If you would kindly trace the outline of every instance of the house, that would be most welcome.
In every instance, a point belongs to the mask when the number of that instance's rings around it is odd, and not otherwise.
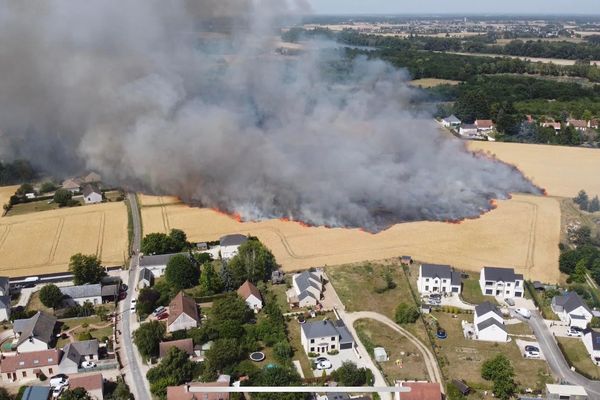
[[[8,277],[0,276],[0,296],[6,296],[10,294],[10,282]]]
[[[569,325],[585,329],[592,319],[593,315],[590,309],[580,296],[575,292],[567,292],[565,294],[553,297],[551,306],[553,310],[560,318],[564,322],[568,323]]]
[[[14,321],[13,328],[16,340],[16,351],[20,353],[41,351],[49,349],[53,343],[55,338],[55,330],[57,319],[39,310],[35,315],[27,319],[19,319]]]
[[[474,320],[474,324],[475,336],[477,340],[500,342],[508,342],[508,334],[501,314],[495,305],[493,305],[489,302],[485,302],[475,307]]]
[[[167,321],[167,331],[172,332],[189,329],[197,327],[200,320],[196,303],[193,298],[186,296],[181,290],[169,304],[169,315]]]
[[[544,128],[552,128],[556,131],[554,132],[559,132],[561,129],[561,123],[559,122],[544,122],[540,125]]]
[[[62,182],[62,188],[68,190],[72,193],[74,194],[80,191],[81,185],[82,183],[80,179],[76,178],[69,178]]]
[[[584,120],[571,119],[567,119],[567,126],[572,126],[578,131],[586,131],[588,127],[588,122]]]
[[[94,185],[88,184],[84,186],[83,191],[83,195],[84,201],[86,204],[90,204],[101,203],[103,200],[103,196],[101,191]]]
[[[476,120],[474,125],[476,126],[478,131],[481,132],[486,132],[490,131],[494,129],[494,124],[492,120],[478,120],[480,119]]]
[[[478,132],[477,126],[473,124],[462,124],[459,129],[459,134],[464,137],[468,138],[472,138],[475,137],[479,138],[480,136]]]
[[[403,255],[405,256],[401,256],[401,264],[406,265],[411,265],[413,261],[411,256]]]
[[[33,351],[24,353],[19,353],[13,356],[5,356],[0,363],[0,375],[3,381],[8,382],[31,380],[39,378],[42,374],[49,377],[57,373],[58,367],[62,352],[56,349],[46,350]]]
[[[456,127],[461,125],[461,120],[459,119],[454,115],[449,115],[451,116],[442,119],[442,125],[445,127],[449,128]]]
[[[98,183],[102,180],[100,175],[97,173],[95,172],[91,172],[83,178],[83,182],[90,184],[94,183]]]
[[[584,387],[576,385],[546,384],[546,400],[586,400],[589,398],[587,393]]]
[[[400,387],[408,387],[411,389],[410,392],[401,392],[401,400],[443,400],[440,383],[422,382],[399,382]]]
[[[110,284],[106,285],[103,285],[101,289],[101,295],[102,303],[116,302],[118,300],[120,284]]]
[[[46,400],[50,399],[51,392],[51,388],[48,386],[27,386],[23,392],[22,396],[19,398],[22,400]]]
[[[77,342],[72,342],[65,345],[63,349],[63,356],[59,365],[59,370],[61,373],[70,374],[78,372],[82,362],[89,361],[98,360],[99,347],[97,338],[92,340],[89,340]]]
[[[600,121],[597,119],[591,119],[589,123],[589,127],[593,129],[598,129],[600,125]]]
[[[522,274],[515,274],[514,269],[510,268],[488,267],[483,267],[480,276],[480,287],[484,295],[498,296],[504,298],[523,297],[524,293],[524,280]]]
[[[373,349],[374,357],[375,361],[380,362],[384,362],[389,360],[389,357],[387,353],[383,347],[376,347]]]
[[[2,295],[4,296],[0,296],[0,322],[4,321],[8,321],[10,319],[11,303],[11,297],[8,295]]]
[[[103,400],[104,382],[103,377],[101,373],[95,373],[97,374],[85,375],[81,374],[77,375],[69,375],[69,388],[72,389],[79,387],[85,389],[90,396],[94,400]]]
[[[588,331],[584,333],[583,342],[592,360],[596,365],[600,366],[600,333],[593,331]]]
[[[89,302],[95,305],[102,304],[102,285],[98,283],[99,284],[90,284],[60,287],[60,290],[63,295],[63,303],[67,305],[67,306],[82,305],[86,302]]]
[[[171,254],[153,255],[141,255],[138,259],[138,267],[142,268],[146,268],[150,270],[155,278],[161,277],[164,273],[167,265],[171,258],[176,255],[181,254],[191,258],[190,253],[169,253]]]
[[[419,269],[419,275],[417,283],[419,294],[439,293],[460,294],[461,292],[461,277],[460,273],[453,270],[449,265],[427,264],[422,264]]]
[[[190,357],[194,356],[194,346],[193,341],[190,337],[185,339],[162,342],[159,345],[159,358],[163,358],[167,355],[171,348],[177,348],[187,353]]]
[[[279,270],[273,270],[272,273],[271,280],[272,284],[283,284],[285,281],[285,275],[283,271]]]
[[[306,353],[314,353],[323,354],[335,350],[352,349],[354,345],[353,338],[342,320],[333,321],[327,320],[321,321],[307,322],[301,325],[301,342]]]
[[[323,291],[322,272],[320,271],[312,271],[308,270],[294,275],[292,280],[293,282],[292,287],[287,293],[288,303],[303,307],[313,307],[317,305],[321,299]]]
[[[220,246],[221,258],[224,260],[229,260],[235,256],[238,252],[239,247],[248,240],[247,236],[239,234],[233,234],[231,235],[227,235],[220,238]]]
[[[249,281],[247,279],[237,290],[238,295],[244,299],[249,308],[256,312],[260,311],[263,307],[263,303],[262,298],[260,292],[256,286]]]
[[[230,396],[227,392],[218,393],[208,392],[203,392],[202,387],[228,387],[230,379],[229,375],[220,375],[216,382],[209,382],[205,383],[197,382],[191,382],[187,384],[178,386],[167,386],[167,400],[229,400]]]
[[[141,268],[139,272],[137,288],[142,289],[147,287],[151,287],[154,283],[154,276],[150,269],[146,268]]]

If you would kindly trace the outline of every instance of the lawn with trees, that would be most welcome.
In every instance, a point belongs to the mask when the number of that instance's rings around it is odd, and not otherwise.
[[[106,275],[104,268],[102,267],[100,259],[94,255],[84,255],[80,253],[77,253],[70,258],[69,271],[73,273],[73,279],[74,285],[92,284],[99,283],[102,277]]]

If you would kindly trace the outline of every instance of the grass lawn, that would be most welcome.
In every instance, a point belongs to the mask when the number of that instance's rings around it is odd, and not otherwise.
[[[497,302],[493,296],[484,296],[481,291],[479,283],[479,274],[474,273],[470,273],[470,277],[466,279],[463,279],[463,287],[461,297],[462,295],[463,300],[471,304],[479,304],[486,301],[490,301],[491,303],[496,304]]]
[[[24,203],[13,205],[6,215],[8,216],[21,215],[36,212],[52,210],[59,208],[58,204],[53,202],[47,203],[51,200],[43,200],[39,201],[33,201],[28,203]]]
[[[41,311],[47,313],[51,315],[54,315],[54,310],[43,305],[41,302],[39,297],[40,291],[35,291],[37,292],[32,293],[30,297],[29,301],[26,307],[27,312],[28,311]]]
[[[300,328],[300,324],[294,319],[293,319],[287,323],[288,337],[294,352],[292,360],[299,360],[302,368],[303,373],[306,378],[310,378],[314,377],[311,367],[311,363],[301,344]]]
[[[120,192],[115,190],[116,191],[111,191],[103,193],[108,201],[117,201],[117,200],[121,195],[121,193]]]
[[[533,331],[527,323],[520,322],[522,323],[505,325],[509,334],[520,335],[533,335]]]
[[[287,295],[286,297],[287,286],[284,284],[280,284],[274,285],[270,283],[267,286],[270,293],[274,295],[278,304],[280,308],[283,313],[289,312],[291,311],[287,302]]]
[[[523,358],[514,340],[508,343],[498,343],[470,340],[464,338],[461,325],[461,320],[472,322],[473,318],[472,314],[459,314],[457,318],[453,318],[451,314],[440,312],[431,313],[448,334],[448,338],[443,340],[435,339],[438,355],[443,360],[442,367],[447,380],[456,379],[463,379],[470,385],[481,388],[491,387],[491,383],[484,380],[481,376],[480,372],[483,362],[501,353],[506,355],[511,361],[515,369],[516,381],[522,388],[542,389],[547,381],[552,379],[548,366],[545,361],[527,359]]]
[[[600,368],[593,363],[581,339],[577,338],[571,338],[557,337],[557,339],[562,348],[563,353],[569,364],[573,366],[577,369],[595,377],[594,379],[600,379]]]
[[[422,355],[410,341],[387,326],[379,322],[371,320],[360,320],[355,323],[355,327],[362,342],[373,358],[372,347],[384,347],[389,357],[389,361],[378,363],[385,377],[389,384],[401,379],[414,380],[428,380],[429,378]],[[401,362],[397,364],[397,360]]]

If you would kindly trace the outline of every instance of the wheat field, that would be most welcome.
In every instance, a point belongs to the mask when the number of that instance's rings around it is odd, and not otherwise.
[[[122,265],[127,257],[128,238],[127,233],[127,211],[123,202],[107,203],[33,213],[0,218],[0,275],[13,276],[31,275],[66,271],[70,257],[76,253],[95,254],[100,257],[104,265],[111,266]]]
[[[0,206],[3,206],[4,204],[8,204],[10,197],[15,194],[16,190],[20,187],[18,185],[14,185],[12,186],[0,186]]]
[[[275,220],[241,223],[228,216],[209,209],[195,208],[180,204],[144,207],[141,211],[145,234],[152,232],[165,232],[173,228],[183,229],[191,241],[210,241],[231,233],[242,233],[256,236],[272,250],[278,261],[286,271],[297,270],[315,266],[332,265],[410,255],[417,259],[435,263],[447,263],[464,270],[479,271],[483,265],[511,266],[529,278],[552,282],[557,282],[559,278],[558,261],[558,245],[560,230],[560,203],[556,198],[524,195],[515,195],[513,199],[499,202],[498,208],[477,219],[467,220],[459,224],[436,222],[418,222],[399,224],[377,234],[370,234],[357,229],[331,229],[323,227],[306,227],[294,222]]]

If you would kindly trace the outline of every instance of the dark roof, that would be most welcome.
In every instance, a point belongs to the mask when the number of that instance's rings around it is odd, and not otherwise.
[[[340,340],[339,340],[341,344],[346,343],[353,343],[354,341],[352,336],[342,320],[336,320],[334,324],[340,336]]]
[[[497,320],[493,318],[489,318],[484,321],[478,324],[477,325],[478,330],[480,331],[485,329],[493,325],[495,325],[499,327],[504,331],[506,332],[507,331],[505,326],[497,321]]]
[[[98,339],[89,340],[69,343],[64,346],[63,350],[64,354],[62,363],[66,358],[78,364],[81,362],[83,357],[89,355],[98,355]]]
[[[591,314],[591,311],[587,305],[581,297],[575,292],[568,292],[560,296],[555,296],[555,304],[563,307],[566,312],[569,313],[582,306]]]
[[[469,129],[476,130],[477,128],[478,127],[474,124],[462,124],[460,128],[463,129]]]
[[[469,393],[471,389],[467,384],[460,380],[454,379],[453,378],[452,383],[463,395],[465,395]]]
[[[101,290],[101,294],[103,297],[106,296],[117,296],[118,294],[118,289],[119,285],[114,284],[112,285],[107,285],[103,286]]]
[[[598,351],[600,350],[600,333],[598,332],[592,331],[587,332],[591,335],[591,339],[593,350]]]
[[[0,296],[0,307],[3,308],[10,308],[11,306],[11,299],[10,295],[6,295],[4,296]]]
[[[102,192],[94,185],[88,184],[86,185],[85,185],[82,192],[85,197],[93,193],[100,194],[101,196]]]
[[[194,346],[193,341],[190,337],[185,339],[177,340],[165,342],[161,342],[159,345],[159,357],[162,358],[167,355],[171,348],[177,348],[185,352],[191,357],[194,353]]]
[[[444,121],[452,123],[459,123],[462,121],[459,119],[453,114],[443,119]]]
[[[482,316],[488,313],[489,312],[493,312],[499,316],[502,317],[502,315],[497,308],[497,307],[488,301],[487,301],[480,304],[475,307],[475,314],[478,316]]]
[[[312,286],[313,287],[319,289],[318,285],[314,283],[311,280],[320,281],[320,277],[313,272],[307,270],[295,276],[295,281],[301,293]]]
[[[100,296],[102,295],[102,288],[101,284],[88,284],[84,285],[60,287],[60,290],[64,296],[71,297],[69,298],[75,299],[91,297]]]
[[[143,255],[139,260],[139,265],[142,267],[150,267],[154,266],[167,265],[168,261],[173,257],[178,254],[182,254],[188,257],[190,257],[189,253],[183,252],[181,253],[174,253],[158,255]]]
[[[153,274],[149,269],[144,267],[144,268],[141,269],[139,273],[139,277],[138,282],[143,280],[147,280],[150,283],[153,277]]]
[[[340,340],[340,343],[350,343],[354,342],[353,338],[344,323],[340,320],[335,321],[335,323],[329,320],[322,321],[308,322],[302,325],[302,329],[307,339],[324,337],[335,336],[339,336]]]
[[[0,276],[0,288],[9,288],[9,279],[8,277]]]
[[[460,285],[461,281],[461,277],[459,273],[453,270],[451,266],[447,265],[433,264],[422,264],[421,272],[423,277],[433,278],[437,277],[441,279],[450,279],[452,285]]]
[[[21,400],[47,400],[50,396],[50,392],[51,388],[48,386],[29,386],[25,388]]]
[[[483,268],[483,272],[486,280],[494,281],[513,282],[519,279],[523,280],[523,275],[515,274],[515,273],[513,268],[507,268],[491,267],[487,266]]]
[[[244,243],[248,240],[248,237],[244,235],[240,234],[234,234],[230,235],[227,235],[220,238],[220,246],[238,246]]]
[[[49,343],[52,341],[54,334],[54,330],[57,319],[54,317],[40,311],[38,311],[35,315],[28,319],[20,319],[14,321],[13,330],[18,333],[21,333],[19,339],[16,345],[18,346],[30,338],[33,337],[45,343]]]

